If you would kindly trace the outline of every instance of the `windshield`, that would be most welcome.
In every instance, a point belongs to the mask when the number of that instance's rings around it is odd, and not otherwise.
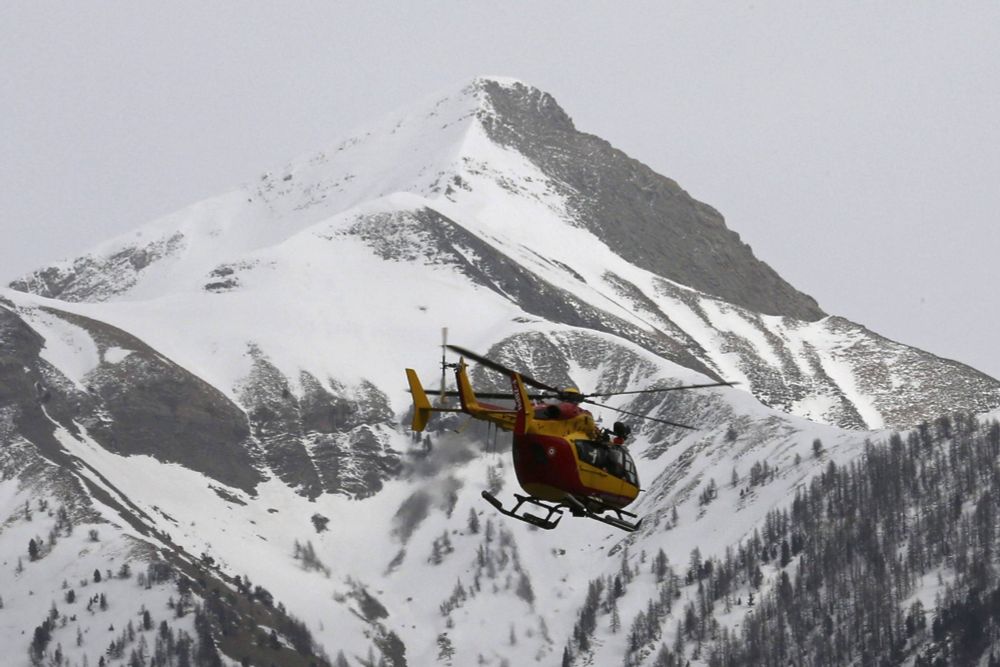
[[[578,456],[580,460],[600,468],[605,468],[607,464],[607,456],[606,447],[594,442],[586,440],[576,440],[576,444]]]
[[[625,479],[631,484],[639,488],[639,483],[636,468],[633,460],[627,451],[623,450],[625,470]]]
[[[638,480],[635,465],[627,450],[621,446],[612,446],[587,440],[575,440],[578,457],[581,461],[602,469],[614,476],[625,480],[631,484],[638,487]]]

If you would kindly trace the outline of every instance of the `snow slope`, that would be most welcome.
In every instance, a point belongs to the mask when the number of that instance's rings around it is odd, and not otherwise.
[[[613,228],[602,235],[581,221],[577,190],[530,154],[558,148],[499,141],[497,124],[517,133],[520,119],[504,108],[494,88],[552,100],[513,80],[478,79],[455,92],[436,95],[373,123],[329,149],[294,161],[251,184],[166,217],[103,244],[78,259],[43,269],[12,285],[18,289],[82,304],[80,310],[135,334],[231,396],[247,371],[246,346],[254,343],[292,382],[300,370],[357,380],[356,366],[336,360],[344,336],[372,323],[380,330],[349,337],[350,359],[366,358],[375,384],[382,388],[394,372],[383,351],[390,346],[413,364],[430,348],[439,327],[447,324],[467,346],[521,310],[534,317],[615,333],[700,372],[741,380],[764,403],[812,419],[854,428],[912,425],[950,405],[983,411],[1000,403],[998,382],[969,368],[887,340],[839,317],[808,321],[762,314],[668,279],[625,259],[618,251]],[[296,322],[294,339],[283,327]],[[393,318],[366,316],[376,310]]]
[[[145,456],[120,456],[98,445],[80,423],[76,436],[60,426],[56,435],[69,456],[86,464],[81,470],[101,471],[94,481],[126,499],[149,526],[189,554],[211,554],[220,570],[261,582],[297,616],[305,620],[319,641],[330,649],[364,657],[377,638],[391,633],[404,642],[408,664],[430,664],[438,658],[444,636],[455,651],[452,664],[553,663],[570,637],[572,617],[586,595],[588,581],[620,567],[621,545],[629,544],[634,559],[663,547],[673,563],[683,563],[693,545],[714,554],[746,537],[768,511],[788,501],[789,493],[828,461],[811,459],[811,441],[823,437],[830,460],[850,460],[859,444],[856,434],[775,413],[737,389],[714,389],[672,403],[669,413],[704,426],[692,434],[672,432],[665,440],[656,429],[640,428],[634,447],[646,491],[636,509],[647,517],[641,532],[629,537],[601,524],[569,519],[553,533],[501,520],[478,496],[496,468],[501,471],[502,497],[517,489],[502,443],[497,452],[482,452],[482,442],[445,432],[431,434],[437,443],[430,459],[412,459],[401,476],[373,497],[357,500],[334,494],[308,500],[275,478],[257,486],[253,493],[223,486],[199,473]],[[647,383],[705,379],[615,337],[551,325],[542,333],[570,359],[582,378],[641,377]],[[755,461],[768,461],[781,471],[771,483],[745,498],[725,482],[734,469],[743,478]],[[113,509],[97,506],[106,520],[130,537],[163,549],[168,543],[136,532]],[[696,492],[711,479],[719,481],[720,497],[705,511],[697,505]],[[388,611],[386,617],[367,619],[362,601],[371,596]],[[294,556],[297,543],[315,550],[318,563],[310,569]],[[587,347],[608,345],[619,352],[598,362]],[[662,524],[675,506],[681,521],[667,532]],[[448,536],[441,562],[434,562],[435,544]],[[408,451],[408,438],[400,432],[393,445]],[[318,533],[312,516],[327,518],[326,530]],[[452,594],[459,586],[467,592],[456,606]],[[469,514],[476,514],[481,528],[472,533]],[[5,506],[16,512],[21,496],[16,495]],[[614,656],[619,649],[609,641],[605,654]],[[516,333],[504,344],[513,345],[522,334]],[[726,435],[731,426],[739,432],[735,438]]]
[[[828,462],[850,462],[869,438],[955,410],[983,412],[1000,404],[998,382],[974,370],[892,341],[835,315],[804,319],[765,313],[667,276],[622,242],[613,223],[599,228],[581,210],[589,189],[552,166],[572,148],[559,142],[551,97],[513,80],[477,79],[457,91],[436,95],[361,129],[331,148],[263,174],[258,181],[158,220],[63,263],[44,268],[0,291],[1,371],[19,379],[19,396],[0,390],[0,442],[5,473],[0,488],[0,546],[10,569],[34,529],[23,517],[23,504],[86,497],[92,509],[75,517],[74,535],[24,571],[5,595],[24,615],[0,614],[0,640],[23,652],[51,599],[64,595],[51,568],[73,581],[130,553],[177,552],[186,562],[209,556],[218,577],[250,576],[305,623],[332,658],[340,650],[353,665],[372,652],[393,664],[412,664],[558,664],[591,581],[628,567],[643,572],[619,611],[624,620],[637,616],[652,589],[647,559],[661,548],[680,572],[694,547],[715,556],[741,542]],[[452,340],[552,382],[606,391],[727,378],[740,387],[609,402],[616,407],[698,426],[691,434],[652,423],[637,425],[633,447],[645,490],[634,508],[647,519],[630,537],[601,524],[568,519],[553,533],[501,520],[478,496],[491,483],[505,499],[517,490],[504,442],[459,422],[441,422],[429,456],[405,429],[409,404],[401,369],[413,366],[431,387],[440,373],[436,349],[444,325]],[[620,662],[625,637],[601,626],[591,664]],[[610,168],[592,182],[592,189],[647,186]],[[129,600],[162,610],[167,588]],[[693,238],[720,221],[682,217]],[[772,470],[763,484],[743,483],[762,462]],[[39,468],[64,470],[61,483],[28,472]],[[550,142],[526,143],[539,129],[552,129]],[[100,548],[85,541],[90,525],[101,530]],[[534,101],[513,114],[510,99]],[[598,409],[594,415],[611,423],[616,413]],[[80,631],[96,634],[102,616]],[[486,387],[490,376],[476,371],[476,384]],[[725,621],[736,628],[740,609]]]

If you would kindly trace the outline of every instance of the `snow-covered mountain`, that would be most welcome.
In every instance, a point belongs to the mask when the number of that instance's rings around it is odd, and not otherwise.
[[[339,330],[368,327],[365,376],[381,388],[397,377],[399,360],[424,358],[437,327],[448,324],[466,344],[498,341],[517,314],[619,335],[695,371],[742,381],[763,403],[816,420],[850,428],[911,426],[946,409],[985,410],[1000,403],[998,382],[968,367],[894,343],[842,318],[825,316],[812,299],[794,289],[756,257],[713,209],[691,198],[679,186],[593,136],[580,132],[549,95],[515,81],[483,78],[451,94],[435,96],[381,120],[329,149],[261,175],[260,181],[190,207],[103,244],[78,258],[37,271],[11,284],[14,289],[67,302],[104,305],[83,310],[133,333],[235,398],[255,358],[266,357],[297,384],[299,371],[360,382],[356,355],[338,354]],[[401,324],[398,330],[369,315],[375,308]],[[479,308],[492,324],[486,326],[469,308]],[[297,336],[288,337],[289,322],[296,322]]]
[[[302,158],[248,185],[167,216],[70,260],[35,271],[0,292],[0,553],[12,577],[1,591],[0,640],[28,662],[33,630],[49,617],[51,639],[35,655],[52,654],[57,640],[70,664],[132,657],[104,652],[143,606],[178,619],[162,636],[188,633],[199,650],[214,642],[231,659],[306,665],[323,651],[335,662],[405,664],[559,664],[591,582],[662,548],[672,563],[685,563],[692,548],[717,555],[739,543],[824,467],[857,458],[872,429],[912,427],[950,411],[981,413],[1000,405],[1000,383],[968,367],[886,339],[848,320],[828,315],[756,257],[714,210],[597,137],[580,132],[550,96],[518,81],[481,77],[454,93],[437,95],[372,124],[328,150]],[[453,339],[550,382],[606,391],[714,378],[739,380],[742,387],[613,403],[629,410],[699,425],[694,433],[643,423],[633,444],[645,490],[636,509],[648,517],[641,532],[627,538],[604,527],[571,522],[552,534],[506,524],[478,499],[485,484],[513,491],[513,474],[499,445],[473,427],[433,433],[430,455],[408,435],[402,368],[414,365],[428,380],[438,374],[435,347],[443,324]],[[70,608],[62,579],[129,601],[110,612]],[[584,659],[612,665],[626,655],[625,637],[609,633]],[[179,583],[201,615],[194,619],[164,605]],[[616,613],[631,619],[648,599],[635,586]],[[127,560],[149,574],[140,582],[106,574]],[[26,549],[37,532],[43,548],[32,557]]]

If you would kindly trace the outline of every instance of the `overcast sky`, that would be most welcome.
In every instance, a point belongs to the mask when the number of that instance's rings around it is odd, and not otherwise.
[[[583,130],[603,137],[721,211],[729,225],[787,280],[816,298],[826,311],[853,319],[886,336],[967,363],[1000,378],[1000,301],[996,275],[1000,233],[1000,2],[885,2],[881,3],[459,2],[139,2],[63,3],[2,0],[0,12],[0,283],[62,257],[78,255],[96,242],[244,182],[298,155],[326,147],[357,125],[438,90],[454,88],[479,73],[514,76],[551,93]]]

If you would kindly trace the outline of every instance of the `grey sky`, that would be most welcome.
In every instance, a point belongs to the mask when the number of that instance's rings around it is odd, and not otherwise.
[[[1000,302],[995,276],[1000,233],[1000,3],[586,3],[582,2],[270,3],[54,3],[0,2],[0,215],[0,282],[57,259],[78,254],[99,241],[250,179],[298,154],[322,148],[366,120],[482,73],[514,76],[552,93],[583,130],[600,135],[717,208],[762,258],[831,313],[849,317],[884,335],[967,363],[1000,378]]]

